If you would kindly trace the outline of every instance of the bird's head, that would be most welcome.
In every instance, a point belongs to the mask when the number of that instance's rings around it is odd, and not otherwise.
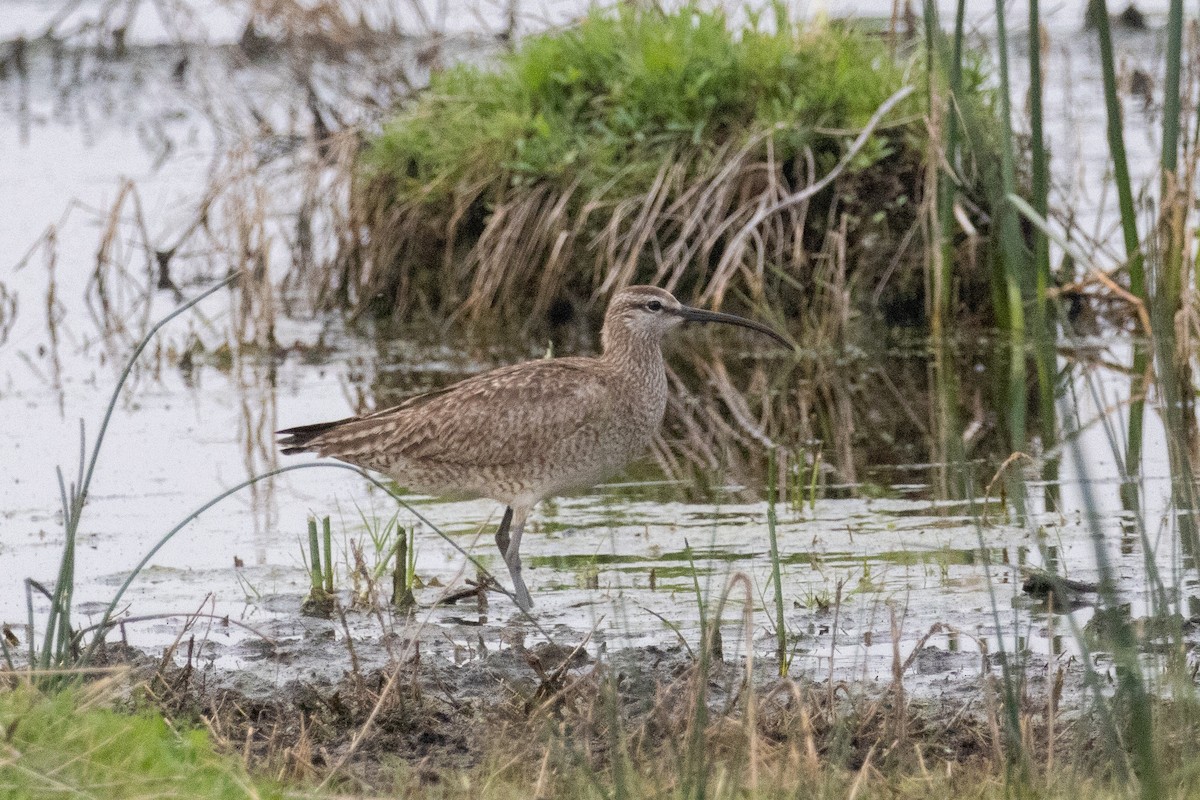
[[[654,286],[641,285],[628,287],[617,293],[611,300],[606,313],[602,337],[605,350],[618,338],[648,340],[657,343],[669,331],[684,322],[716,322],[740,326],[761,332],[790,348],[791,344],[768,326],[737,316],[690,307],[682,304],[669,292]]]

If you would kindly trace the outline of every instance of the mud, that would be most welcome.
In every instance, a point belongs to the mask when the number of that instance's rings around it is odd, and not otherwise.
[[[114,663],[133,666],[138,685],[132,702],[148,702],[173,717],[201,720],[222,745],[258,768],[301,780],[321,780],[335,769],[338,784],[364,791],[383,791],[406,780],[429,784],[453,778],[455,773],[513,758],[536,762],[549,741],[570,741],[577,757],[603,769],[612,726],[618,726],[636,757],[662,757],[668,741],[684,742],[698,700],[706,706],[712,730],[744,724],[747,667],[742,659],[714,657],[703,662],[683,647],[640,647],[591,656],[584,642],[577,648],[514,645],[475,654],[459,666],[429,656],[413,642],[392,642],[408,653],[380,667],[348,669],[337,676],[327,665],[282,683],[256,682],[247,671],[208,670],[169,654],[156,661],[133,649],[114,647],[107,655]],[[914,653],[899,669],[899,680],[827,684],[802,679],[781,681],[771,665],[758,664],[753,671],[757,729],[770,742],[799,747],[801,726],[827,760],[855,769],[902,730],[905,743],[924,751],[933,766],[947,761],[957,768],[994,756],[999,659],[954,655],[929,646]],[[1059,667],[1036,657],[1026,660],[1022,693],[1031,731],[1044,722],[1051,694],[1078,696],[1084,678],[1078,664]],[[317,635],[293,646],[276,650],[269,658],[316,666],[324,654],[338,662],[331,637]],[[906,693],[909,684],[935,674],[940,691],[916,699]],[[1064,707],[1054,712],[1060,726],[1081,717],[1080,708]],[[616,718],[603,711],[615,699]],[[722,748],[719,733],[709,748]]]

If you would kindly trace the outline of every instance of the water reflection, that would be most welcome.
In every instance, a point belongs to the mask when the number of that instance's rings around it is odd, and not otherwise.
[[[762,497],[768,447],[782,448],[781,497],[789,502],[851,493],[903,493],[945,500],[980,494],[980,475],[991,476],[1010,453],[997,410],[985,401],[996,378],[987,355],[994,346],[986,337],[963,337],[948,351],[901,334],[867,338],[841,351],[801,351],[794,356],[748,349],[745,339],[736,347],[719,338],[697,342],[680,338],[670,344],[667,356],[672,391],[663,430],[653,449],[654,471],[634,467],[631,474],[644,481],[658,476],[682,487],[691,498],[711,497],[714,489],[732,486],[748,487],[745,497]],[[385,407],[491,367],[538,355],[536,342],[456,353],[443,342],[421,345],[379,343],[374,364],[353,391],[366,402],[357,411]],[[949,433],[959,418],[971,420],[964,433]],[[966,402],[955,401],[959,391],[946,388],[962,386]],[[907,485],[897,480],[901,472],[911,476]],[[521,340],[512,332],[500,341]]]

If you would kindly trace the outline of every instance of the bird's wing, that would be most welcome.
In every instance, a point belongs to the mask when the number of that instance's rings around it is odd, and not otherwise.
[[[323,454],[350,458],[366,449],[398,458],[496,467],[521,461],[574,434],[592,421],[613,412],[612,393],[605,374],[596,370],[594,361],[572,357],[527,362],[469,378],[447,388],[411,399],[400,405],[346,422],[314,441]]]

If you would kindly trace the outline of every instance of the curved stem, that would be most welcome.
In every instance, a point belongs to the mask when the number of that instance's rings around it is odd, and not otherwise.
[[[100,642],[118,604],[135,579],[157,553],[164,546],[179,532],[203,513],[232,495],[262,480],[298,470],[323,468],[347,470],[361,476],[388,494],[401,506],[430,528],[475,566],[480,573],[492,579],[498,590],[516,603],[516,596],[498,583],[482,563],[416,509],[393,492],[388,486],[359,467],[340,463],[306,463],[279,468],[251,477],[211,499],[186,516],[154,545],[131,571],[119,588],[106,608],[99,624],[93,627],[100,629],[83,655],[82,661],[87,662]],[[522,612],[542,635],[551,638],[548,633],[531,614],[522,609]]]

